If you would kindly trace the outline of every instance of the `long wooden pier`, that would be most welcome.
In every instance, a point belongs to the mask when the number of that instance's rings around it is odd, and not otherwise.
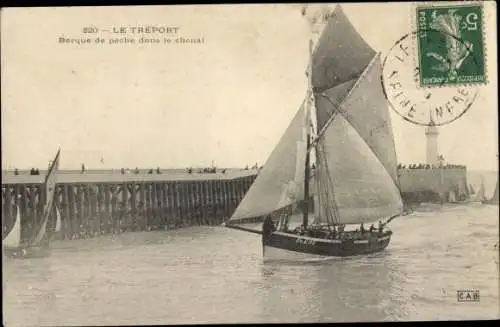
[[[61,238],[66,239],[86,238],[100,235],[130,231],[142,231],[170,229],[196,225],[219,225],[232,214],[257,175],[257,170],[230,170],[224,173],[196,173],[170,172],[158,174],[123,174],[119,172],[97,173],[61,172],[58,176],[58,180],[55,203],[61,214],[62,225]],[[25,173],[16,175],[12,172],[2,172],[2,213],[3,237],[11,230],[15,219],[16,205],[20,207],[21,219],[21,239],[26,240],[39,228],[46,194],[43,183],[46,174],[32,175]],[[48,228],[54,229],[55,219],[51,219]]]

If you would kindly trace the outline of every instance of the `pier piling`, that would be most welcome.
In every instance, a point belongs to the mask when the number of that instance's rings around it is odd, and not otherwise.
[[[171,175],[166,174],[142,176],[138,175],[124,175],[100,176],[86,173],[69,175],[62,173],[58,179],[54,202],[61,216],[61,232],[57,237],[63,239],[85,238],[126,231],[160,230],[199,225],[219,225],[231,215],[256,177],[255,172],[242,177],[237,174],[189,174],[186,178],[185,174]],[[42,176],[19,175],[4,172],[2,178],[2,208],[3,238],[13,226],[16,212],[15,205],[19,206],[21,218],[22,240],[24,241],[33,236],[34,231],[40,226],[46,194]],[[48,226],[52,231],[55,227],[55,219],[51,219]]]

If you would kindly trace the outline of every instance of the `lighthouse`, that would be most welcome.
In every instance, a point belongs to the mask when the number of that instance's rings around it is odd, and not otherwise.
[[[432,113],[430,111],[430,118],[429,125],[425,128],[426,142],[426,163],[428,164],[437,166],[439,164],[438,143],[438,136],[439,134],[438,129],[432,117]]]

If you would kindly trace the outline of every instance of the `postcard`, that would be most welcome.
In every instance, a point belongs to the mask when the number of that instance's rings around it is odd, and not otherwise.
[[[2,237],[4,325],[21,326],[335,322],[476,320],[499,319],[499,221],[497,39],[496,3],[485,1],[298,4],[249,4],[1,8]]]

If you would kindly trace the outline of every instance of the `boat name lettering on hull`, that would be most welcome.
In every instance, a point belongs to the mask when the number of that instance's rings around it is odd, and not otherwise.
[[[300,238],[299,237],[296,241],[297,244],[310,245],[315,245],[315,241],[313,240],[306,239]]]

